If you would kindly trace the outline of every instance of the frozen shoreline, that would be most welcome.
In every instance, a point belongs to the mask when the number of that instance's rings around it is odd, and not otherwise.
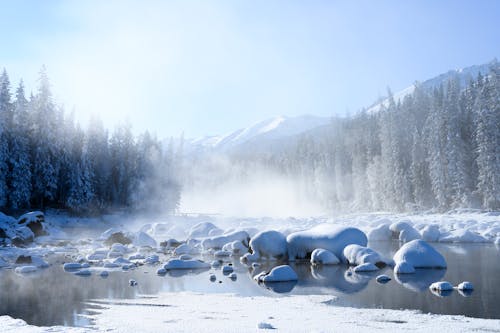
[[[256,332],[270,327],[282,332],[337,332],[350,330],[368,332],[384,330],[384,332],[398,332],[403,329],[418,332],[434,331],[438,327],[441,332],[498,332],[500,325],[500,320],[481,319],[458,316],[423,314],[417,311],[407,310],[363,309],[335,306],[332,296],[289,296],[276,298],[264,297],[244,297],[226,294],[199,294],[187,293],[162,293],[158,297],[116,301],[110,300],[99,300],[94,303],[104,307],[100,312],[90,317],[95,320],[95,326],[87,328],[53,327],[42,327],[30,326],[20,320],[15,320],[7,316],[0,317],[0,326],[4,332],[30,333],[41,332],[121,332],[125,333],[148,332]]]

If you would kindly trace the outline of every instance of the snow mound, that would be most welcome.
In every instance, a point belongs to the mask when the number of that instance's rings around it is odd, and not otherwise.
[[[376,277],[376,281],[381,284],[385,284],[391,280],[391,278],[389,276],[385,275],[380,275]]]
[[[236,231],[226,234],[220,236],[210,237],[202,240],[201,244],[204,250],[211,249],[221,249],[225,244],[236,241],[240,241],[244,244],[248,244],[249,236],[247,232],[242,230],[240,231]]]
[[[396,222],[390,225],[389,229],[392,231],[393,237],[398,239],[402,242],[404,243],[417,239],[421,239],[421,235],[420,234],[412,225],[410,221],[402,221]]]
[[[314,265],[335,265],[340,263],[340,261],[337,256],[330,251],[323,249],[315,249],[312,253],[310,262]]]
[[[286,257],[287,253],[287,241],[285,236],[281,233],[277,231],[271,230],[257,233],[250,241],[250,247],[253,251],[252,260],[258,260],[261,256],[269,259],[278,259]]]
[[[248,252],[248,248],[240,241],[234,241],[229,243],[228,243],[223,246],[222,250],[231,252],[232,254],[237,255],[242,255]]]
[[[390,240],[392,235],[392,231],[389,228],[389,224],[382,224],[372,229],[368,232],[368,240],[373,241],[385,241]]]
[[[411,274],[415,273],[415,269],[412,265],[405,261],[399,261],[401,262],[397,262],[394,268],[394,273],[397,274]]]
[[[175,248],[173,253],[174,255],[193,254],[197,254],[199,251],[195,248],[187,244],[182,244]]]
[[[22,274],[26,274],[34,272],[36,272],[38,268],[36,266],[32,265],[27,265],[25,266],[16,267],[15,269],[15,273]]]
[[[195,238],[200,238],[209,237],[211,234],[215,236],[214,232],[217,231],[223,231],[213,224],[209,222],[202,222],[193,226],[190,230],[188,236],[188,238],[192,239]]]
[[[447,266],[446,262],[443,256],[430,245],[426,242],[422,240],[413,240],[403,245],[395,254],[393,258],[396,264],[403,262],[405,262],[415,268],[446,268]]]
[[[308,230],[291,233],[287,238],[288,256],[289,260],[293,261],[297,258],[305,258],[313,251],[318,248],[329,250],[339,258],[343,257],[342,253],[345,247],[350,244],[357,244],[363,246],[367,246],[367,237],[362,231],[356,228],[339,226],[328,224],[321,224]]]
[[[421,235],[423,240],[429,242],[436,242],[438,241],[441,234],[439,229],[438,226],[434,225],[426,225],[421,231]]]
[[[171,259],[164,265],[164,269],[167,270],[189,269],[203,269],[210,268],[210,264],[207,263],[200,260],[189,260]]]
[[[460,283],[457,287],[458,290],[466,291],[472,291],[474,288],[471,282],[467,281],[463,281],[465,282]]]
[[[366,263],[370,263],[374,265],[382,263],[385,264],[380,255],[375,251],[370,248],[362,246],[355,244],[350,244],[345,247],[343,251],[343,256],[349,265],[361,265]]]
[[[366,263],[364,263],[354,267],[353,270],[355,273],[366,272],[370,272],[378,270],[379,268],[372,263],[370,262]]]
[[[143,246],[147,247],[156,248],[157,247],[157,243],[155,239],[154,239],[146,233],[141,231],[141,232],[138,233],[133,242],[135,246]]]
[[[449,291],[453,290],[453,286],[450,282],[444,281],[439,281],[441,282],[436,282],[431,284],[429,287],[429,289],[436,291]]]
[[[439,242],[450,243],[485,243],[490,241],[482,236],[469,230],[463,229],[458,229],[450,232],[443,235],[439,238]]]
[[[261,282],[278,282],[297,281],[298,277],[296,273],[290,266],[286,265],[282,265],[273,268],[269,273],[262,273],[256,276],[257,280]]]

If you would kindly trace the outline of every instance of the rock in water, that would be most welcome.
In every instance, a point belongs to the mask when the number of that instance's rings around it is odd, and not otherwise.
[[[446,268],[447,266],[446,262],[443,256],[438,252],[430,245],[426,242],[422,240],[413,240],[403,245],[395,254],[393,258],[396,264],[404,261],[415,268]]]

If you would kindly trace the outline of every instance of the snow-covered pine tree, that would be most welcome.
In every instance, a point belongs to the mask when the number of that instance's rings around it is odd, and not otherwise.
[[[12,109],[9,77],[5,69],[0,77],[0,207],[6,207],[8,203],[8,195],[9,191],[8,187],[9,169],[8,158],[9,160],[9,145],[12,120],[11,122],[12,114]]]
[[[59,168],[58,151],[58,137],[55,107],[52,98],[49,81],[45,67],[43,67],[40,73],[38,92],[34,100],[34,114],[33,135],[34,139],[33,166],[33,190],[34,198],[38,203],[41,208],[43,208],[46,200],[53,201],[57,198]]]
[[[30,138],[30,121],[28,111],[28,102],[26,99],[22,79],[16,91],[16,97],[14,106],[13,133],[9,159],[11,167],[11,174],[9,180],[9,204],[11,208],[16,209],[29,207],[32,187],[31,182]]]
[[[477,162],[479,170],[478,183],[478,190],[482,197],[483,207],[489,209],[500,209],[500,109],[500,69],[498,63],[495,63],[490,70],[490,76],[483,81],[478,83],[480,90],[475,107],[476,117],[477,121],[475,137],[478,145],[478,153]]]

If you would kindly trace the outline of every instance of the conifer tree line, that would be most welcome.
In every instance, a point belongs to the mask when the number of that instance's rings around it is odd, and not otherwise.
[[[178,204],[180,196],[180,186],[177,180],[176,171],[180,162],[180,153],[174,150],[172,143],[166,149],[156,137],[147,132],[135,137],[129,124],[117,126],[110,135],[98,118],[92,118],[86,130],[74,120],[74,113],[68,113],[53,100],[46,71],[44,67],[40,73],[37,91],[27,96],[22,80],[14,91],[11,86],[7,72],[4,69],[0,77],[0,210],[43,209],[47,207],[66,208],[76,212],[101,212],[106,209],[128,207],[139,209],[159,208],[165,211],[175,209]]]
[[[500,210],[500,65],[496,61],[491,64],[489,73],[473,78],[464,86],[457,77],[451,79],[445,84],[432,89],[424,88],[417,83],[413,92],[397,102],[389,91],[389,97],[378,112],[369,113],[362,111],[353,117],[333,119],[328,134],[320,136],[309,134],[303,135],[297,144],[279,154],[260,157],[263,162],[301,181],[303,191],[333,209],[350,210],[380,210],[401,211],[434,209],[440,211],[465,207],[492,210]]]

